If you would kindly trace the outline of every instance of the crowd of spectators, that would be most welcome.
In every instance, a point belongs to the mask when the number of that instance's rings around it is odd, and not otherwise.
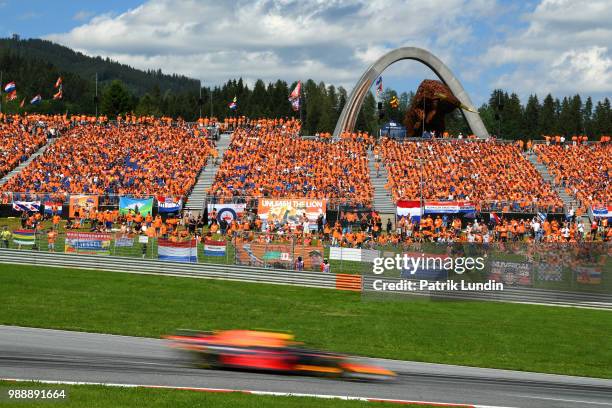
[[[563,187],[570,194],[576,197],[584,208],[595,206],[606,206],[612,204],[612,144],[603,138],[602,142],[590,144],[558,143],[536,144],[533,149],[537,155],[539,161],[546,165],[548,170],[555,179],[555,183]]]
[[[25,116],[0,114],[0,178],[3,177],[47,143],[47,138],[59,135],[60,130],[64,128],[65,124],[62,116],[33,115]]]
[[[77,120],[69,130],[19,174],[12,178],[2,187],[2,191],[107,194],[162,195],[180,197],[189,193],[195,182],[198,172],[204,165],[213,148],[209,140],[201,135],[195,127],[169,121],[126,118],[113,124],[101,121]]]
[[[521,153],[516,145],[491,141],[469,140],[458,140],[454,141],[436,140],[411,141],[399,142],[384,137],[375,151],[379,149],[389,176],[387,187],[394,201],[401,200],[418,200],[422,197],[426,200],[466,200],[473,201],[478,209],[489,209],[498,207],[507,211],[524,212],[544,211],[548,213],[561,212],[563,208],[563,202],[550,185],[544,181],[536,169]]]
[[[284,123],[268,122],[245,128],[237,129],[233,134],[231,144],[226,152],[213,184],[208,194],[226,198],[239,196],[291,198],[317,198],[338,199],[357,204],[370,205],[372,198],[372,187],[370,182],[367,157],[368,139],[362,134],[346,134],[339,140],[304,139],[298,136],[299,126],[298,122],[292,120]]]

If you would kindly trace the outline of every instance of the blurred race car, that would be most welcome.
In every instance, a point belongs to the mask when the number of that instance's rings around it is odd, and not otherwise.
[[[204,368],[227,369],[239,369],[278,372],[339,378],[345,378],[365,380],[388,380],[397,376],[394,372],[384,368],[358,362],[339,354],[307,349],[295,341],[292,335],[284,333],[247,330],[229,330],[213,332],[181,331],[173,335],[164,336],[176,348],[190,352],[194,356],[197,365]]]

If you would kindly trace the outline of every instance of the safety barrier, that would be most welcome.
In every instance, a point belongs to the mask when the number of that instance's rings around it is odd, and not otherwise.
[[[348,290],[347,288],[338,287],[335,274],[316,272],[301,272],[241,266],[210,264],[190,264],[143,259],[121,257],[39,252],[26,250],[1,249],[0,254],[0,263],[53,266],[135,273],[232,280],[239,281],[294,285],[312,287]]]

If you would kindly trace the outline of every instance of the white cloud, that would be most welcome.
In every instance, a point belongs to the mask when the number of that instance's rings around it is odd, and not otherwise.
[[[367,65],[387,51],[400,46],[419,46],[431,49],[442,58],[454,58],[458,48],[472,40],[470,22],[494,10],[495,0],[405,0],[401,1],[385,0],[273,0],[195,1],[150,0],[140,6],[119,15],[99,15],[69,32],[49,35],[47,39],[69,46],[90,55],[102,55],[143,69],[160,68],[166,72],[175,72],[199,78],[206,84],[217,84],[234,77],[261,78],[265,80],[309,78],[351,87]],[[391,71],[398,75],[411,69]]]
[[[489,67],[507,67],[508,72],[495,81],[495,86],[518,91],[523,95],[534,92],[565,94],[580,93],[609,94],[612,90],[612,3],[608,0],[542,0],[531,14],[524,15],[528,26],[523,30],[509,35],[502,43],[491,46],[480,60]]]

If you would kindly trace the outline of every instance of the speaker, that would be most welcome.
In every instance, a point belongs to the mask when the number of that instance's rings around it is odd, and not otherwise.
[[[377,107],[377,108],[379,111],[383,110],[383,104],[382,102],[378,102]]]

